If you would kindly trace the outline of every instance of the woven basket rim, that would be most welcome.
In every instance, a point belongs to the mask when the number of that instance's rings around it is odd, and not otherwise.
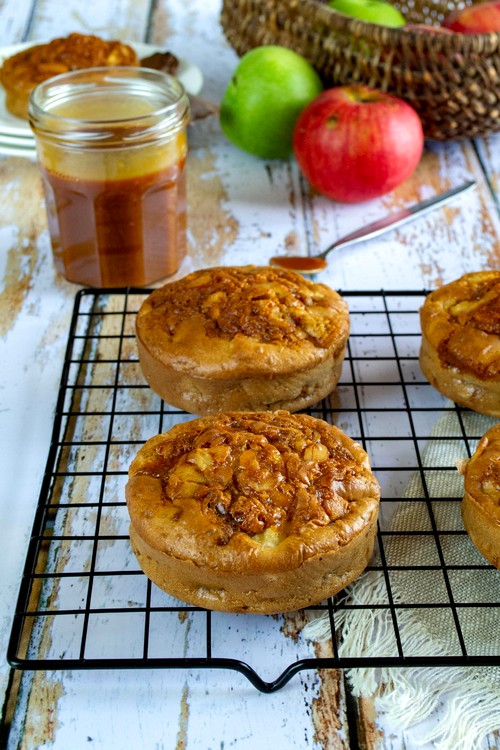
[[[331,25],[358,38],[377,42],[382,41],[395,44],[400,42],[402,38],[411,38],[412,35],[431,49],[441,50],[446,49],[466,54],[473,53],[488,55],[500,52],[500,32],[474,33],[466,34],[455,32],[448,34],[428,34],[421,30],[404,26],[398,27],[388,27],[366,22],[360,19],[356,19],[330,8],[325,0],[300,0],[301,11],[308,9],[315,13],[326,25]]]
[[[311,62],[329,86],[358,84],[381,89],[407,101],[421,117],[426,138],[440,141],[470,138],[500,131],[500,31],[480,34],[445,33],[423,33],[421,29],[405,26],[394,28],[381,26],[347,16],[327,6],[327,0],[222,0],[221,24],[228,40],[240,55],[259,45],[277,44],[293,49]],[[422,23],[435,27],[450,9],[451,3],[461,4],[465,0],[433,0],[435,7],[429,7],[429,0],[415,0],[414,8],[408,11],[408,25]]]

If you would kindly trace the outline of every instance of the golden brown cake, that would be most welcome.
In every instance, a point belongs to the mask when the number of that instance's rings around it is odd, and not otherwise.
[[[497,424],[485,433],[473,455],[462,469],[464,476],[464,495],[461,508],[464,526],[474,544],[488,561],[496,568],[500,570],[500,424]]]
[[[117,41],[106,41],[96,36],[73,33],[67,37],[55,39],[47,43],[32,46],[5,60],[0,72],[0,79],[6,94],[6,107],[12,114],[27,119],[30,94],[36,85],[56,75],[83,68],[106,66],[139,66],[139,60],[135,52],[130,46]]]
[[[150,438],[130,465],[126,494],[131,521],[130,539],[141,568],[152,581],[169,594],[191,604],[210,609],[230,612],[279,613],[315,604],[341,590],[364,570],[372,553],[376,531],[380,491],[364,449],[337,428],[309,415],[280,412],[235,412],[204,417],[174,426],[169,432]]]
[[[319,401],[334,389],[340,376],[349,330],[348,305],[337,293],[325,285],[312,282],[293,272],[271,267],[246,266],[214,268],[198,271],[153,291],[140,308],[137,318],[136,329],[140,363],[144,375],[151,388],[169,404],[199,415],[235,410],[283,410],[296,411]]]
[[[484,271],[464,275],[459,279],[429,294],[420,311],[422,334],[420,361],[422,371],[432,385],[443,394],[457,403],[480,413],[500,417],[500,271]]]

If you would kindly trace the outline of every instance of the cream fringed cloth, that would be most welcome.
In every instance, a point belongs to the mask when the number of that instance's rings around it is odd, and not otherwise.
[[[468,654],[479,656],[500,656],[500,573],[487,563],[463,531],[459,502],[448,498],[462,498],[463,478],[455,468],[457,462],[467,458],[464,440],[457,440],[462,433],[456,412],[450,409],[437,423],[423,452],[422,464],[439,538],[440,550],[434,536],[420,473],[416,472],[407,486],[404,497],[388,521],[382,518],[381,529],[399,533],[382,537],[401,644],[405,656],[462,656],[462,642]],[[348,670],[347,675],[354,696],[372,696],[386,731],[408,731],[413,748],[430,742],[438,750],[480,750],[486,736],[500,729],[500,667],[420,667],[358,668]],[[364,605],[362,609],[341,609],[335,613],[335,622],[341,633],[339,656],[364,657],[398,656],[397,643],[383,570],[369,570],[347,588],[345,603]],[[481,437],[496,421],[470,412],[462,414],[466,434]],[[304,627],[303,635],[313,641],[332,637],[328,618],[321,616]],[[456,626],[439,555],[441,551],[458,619]],[[377,551],[371,564],[379,567],[382,559]],[[391,570],[391,566],[408,566],[410,570]],[[478,443],[475,439],[469,446],[472,453]],[[432,467],[450,467],[434,471]],[[410,531],[423,533],[406,535]]]

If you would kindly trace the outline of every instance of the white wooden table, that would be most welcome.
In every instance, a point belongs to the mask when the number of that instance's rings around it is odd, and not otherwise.
[[[283,690],[267,695],[256,691],[241,674],[224,670],[128,670],[11,672],[5,657],[16,598],[48,449],[60,375],[76,287],[55,274],[52,264],[39,172],[33,160],[3,155],[0,159],[0,415],[0,561],[0,693],[4,708],[2,738],[10,749],[48,747],[57,749],[172,748],[195,750],[277,748],[342,749],[352,747],[397,749],[414,747],[412,735],[392,736],[379,724],[370,701],[359,701],[357,735],[349,732],[343,675],[335,670],[300,672]],[[314,253],[349,231],[388,212],[472,179],[478,182],[478,191],[461,201],[393,233],[338,254],[318,279],[341,290],[420,290],[448,282],[466,272],[500,266],[500,135],[473,142],[428,145],[415,175],[391,194],[361,206],[337,205],[310,192],[293,162],[264,162],[238,151],[223,138],[216,116],[191,128],[188,178],[189,252],[178,276],[208,265],[265,263],[270,256],[287,252]],[[4,0],[0,7],[0,38],[4,46],[26,40],[46,40],[75,31],[156,44],[198,64],[204,75],[203,96],[218,103],[238,59],[219,28],[219,0],[92,0],[86,4],[73,0]],[[500,748],[500,739],[491,737],[489,748]],[[256,624],[254,634],[256,644],[263,638]]]

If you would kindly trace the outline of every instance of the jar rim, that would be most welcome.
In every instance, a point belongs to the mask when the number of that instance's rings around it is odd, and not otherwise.
[[[149,120],[167,117],[178,112],[178,117],[183,118],[189,108],[189,104],[185,88],[179,79],[163,71],[135,66],[103,66],[75,70],[56,75],[37,85],[30,95],[29,110],[30,124],[48,117],[55,123],[63,123],[67,128],[73,125],[90,126],[106,125],[112,123],[116,126],[145,122]],[[135,92],[140,94],[138,86],[142,86],[144,94],[152,93],[168,95],[169,101],[163,105],[153,109],[149,112],[110,118],[100,117],[74,117],[57,113],[57,107],[66,102],[84,96],[90,92],[97,93],[97,85],[102,91],[103,83],[108,91],[118,92],[135,86]]]
[[[31,94],[29,108],[29,122],[37,140],[42,139],[64,144],[69,148],[121,148],[125,145],[129,147],[171,136],[186,126],[189,118],[189,100],[183,85],[178,79],[162,71],[132,66],[109,66],[83,69],[58,75],[39,84]],[[93,102],[97,103],[99,116],[80,117],[68,116],[63,106],[76,102],[80,106],[91,106]],[[137,107],[138,102],[147,102],[151,108],[147,111]],[[100,115],[103,92],[106,96],[104,114]],[[132,102],[132,109],[127,109],[127,102]]]

